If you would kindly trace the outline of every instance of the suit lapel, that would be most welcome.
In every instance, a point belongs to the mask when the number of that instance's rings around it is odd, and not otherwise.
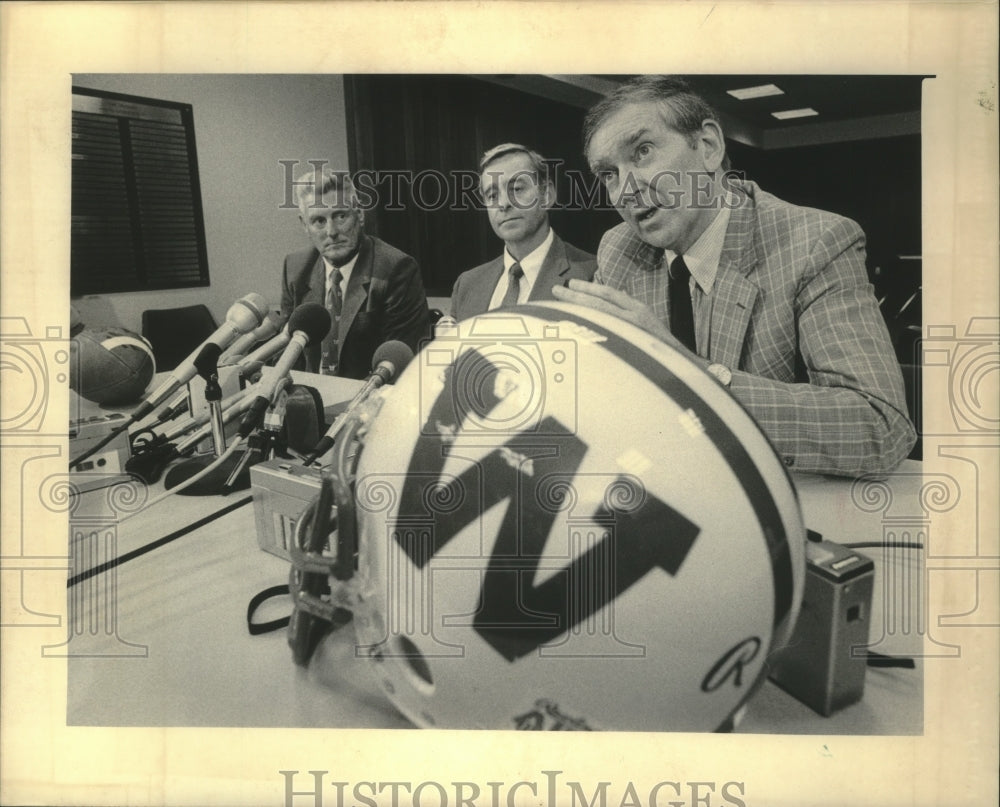
[[[553,232],[553,241],[532,287],[528,301],[552,299],[551,288],[561,283],[562,276],[566,274],[570,267],[564,244],[557,235]]]
[[[668,288],[669,277],[663,261],[663,250],[650,247],[640,243],[640,248],[635,251],[631,260],[635,265],[641,267],[642,271],[629,273],[624,291],[630,296],[650,306],[658,318],[665,323],[668,319],[669,302],[668,297]]]
[[[752,197],[745,197],[741,205],[732,210],[712,294],[712,314],[709,358],[734,369],[738,368],[749,322],[759,290],[750,277],[760,262],[759,245],[756,236],[756,210]]]
[[[473,284],[470,292],[469,309],[476,312],[485,312],[489,309],[493,294],[504,269],[503,255],[483,267],[485,278],[483,282]]]
[[[317,250],[309,276],[309,285],[305,292],[302,296],[300,302],[312,302],[325,305],[326,269],[321,255]]]
[[[344,341],[359,310],[367,299],[373,270],[373,243],[369,236],[363,235],[358,257],[347,284],[338,331],[338,341],[343,347]]]

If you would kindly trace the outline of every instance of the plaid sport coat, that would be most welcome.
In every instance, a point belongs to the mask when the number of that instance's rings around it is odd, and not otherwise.
[[[753,415],[787,466],[796,470],[854,476],[869,473],[888,473],[907,456],[916,438],[907,414],[901,372],[865,269],[864,233],[855,222],[832,213],[788,204],[750,182],[727,183],[739,204],[732,210],[715,283],[709,297],[711,316],[708,359],[733,369],[732,394]],[[644,243],[624,222],[603,235],[594,281],[617,288],[648,305],[669,326],[668,278],[662,250]]]

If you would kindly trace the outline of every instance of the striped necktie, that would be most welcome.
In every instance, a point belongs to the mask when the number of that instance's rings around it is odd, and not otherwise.
[[[335,267],[330,276],[326,293],[326,300],[325,305],[331,316],[331,330],[322,342],[322,361],[321,372],[331,374],[335,373],[339,356],[338,334],[340,316],[342,312],[343,300],[341,288],[342,276],[340,269]]]

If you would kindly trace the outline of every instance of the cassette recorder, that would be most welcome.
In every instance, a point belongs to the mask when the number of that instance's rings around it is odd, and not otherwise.
[[[251,466],[250,474],[258,545],[263,550],[290,561],[289,546],[294,537],[295,524],[310,501],[316,498],[320,488],[321,470],[316,466],[307,467],[293,460],[283,459],[273,459]]]
[[[74,486],[81,492],[107,487],[128,479],[129,475],[125,471],[125,465],[130,456],[129,437],[124,430],[98,452],[70,470]],[[127,419],[126,414],[116,412],[73,420],[69,422],[70,457],[80,456],[104,439]]]
[[[797,623],[789,643],[773,657],[770,679],[824,717],[862,699],[867,667],[864,649],[869,643],[870,616],[874,582],[874,562],[867,556],[829,541],[806,544],[806,577],[802,605]]]

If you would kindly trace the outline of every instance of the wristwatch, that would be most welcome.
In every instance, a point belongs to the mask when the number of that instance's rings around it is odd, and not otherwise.
[[[719,363],[712,363],[707,367],[707,371],[724,387],[729,388],[732,381],[732,371],[724,365]]]

